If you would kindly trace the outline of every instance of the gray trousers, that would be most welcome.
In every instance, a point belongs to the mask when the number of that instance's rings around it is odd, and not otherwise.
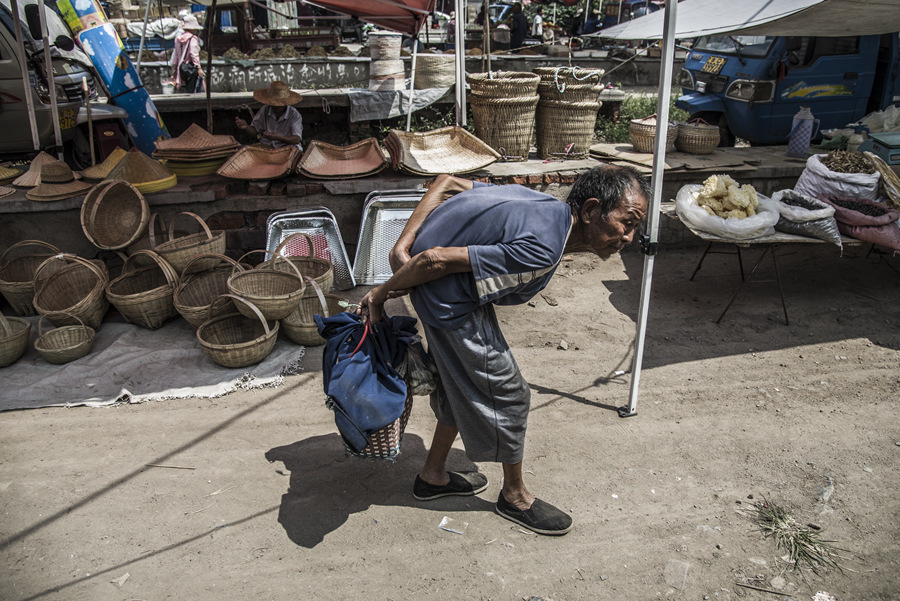
[[[488,304],[479,308],[470,315],[462,327],[454,330],[442,330],[423,323],[429,349],[439,372],[441,383],[436,392],[431,395],[431,405],[439,423],[458,427],[469,460],[476,462],[487,461],[515,464],[522,460],[531,392],[504,338],[497,321],[493,305]]]

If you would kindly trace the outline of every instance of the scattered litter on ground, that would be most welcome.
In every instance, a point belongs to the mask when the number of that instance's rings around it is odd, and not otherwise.
[[[446,531],[462,535],[465,531],[469,523],[454,519],[445,516],[439,524],[439,528]]]
[[[121,577],[111,580],[112,583],[116,584],[121,587],[122,586],[123,586],[130,576],[130,574],[126,572],[126,573],[121,576]]]

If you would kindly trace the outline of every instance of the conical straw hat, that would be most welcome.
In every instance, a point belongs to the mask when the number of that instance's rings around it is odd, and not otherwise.
[[[41,151],[32,161],[28,171],[14,180],[13,185],[21,187],[34,187],[41,183],[41,166],[45,164],[58,161],[57,159],[48,153]],[[80,179],[80,174],[76,173],[74,175],[75,179]]]
[[[214,135],[209,133],[205,129],[194,123],[186,131],[176,138],[159,140],[154,143],[158,151],[199,151],[212,150],[229,147],[238,146],[237,140],[232,135]]]
[[[0,166],[0,183],[6,183],[22,174],[22,171],[19,169],[4,166]]]
[[[92,187],[90,183],[77,181],[71,169],[64,161],[55,161],[42,165],[40,169],[41,183],[26,193],[28,199],[39,201],[59,200],[79,195]]]
[[[5,186],[0,186],[0,198],[2,198],[10,195],[14,193],[15,191],[13,188]]]
[[[106,178],[111,179],[122,180],[132,184],[143,193],[163,190],[175,185],[178,180],[175,175],[158,161],[149,157],[133,147],[110,172]]]
[[[105,160],[98,164],[84,170],[82,174],[84,178],[94,180],[101,180],[106,179],[109,173],[128,152],[120,147],[116,147]]]

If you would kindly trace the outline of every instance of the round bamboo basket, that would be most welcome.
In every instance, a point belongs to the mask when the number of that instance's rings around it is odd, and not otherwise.
[[[567,159],[586,158],[589,154],[600,106],[601,102],[573,102],[541,99],[538,104],[536,133],[538,155],[544,159]]]
[[[239,312],[248,317],[253,317],[255,311],[248,306],[252,304],[267,320],[280,320],[291,314],[296,308],[305,291],[305,284],[301,274],[295,265],[278,253],[271,253],[288,265],[294,272],[276,270],[272,264],[234,273],[227,279],[229,293],[247,300],[247,304],[236,305]],[[247,253],[238,260],[238,263],[251,254],[267,252],[263,250],[255,250]]]
[[[12,364],[20,358],[25,351],[30,336],[31,328],[31,323],[26,319],[19,317],[7,317],[0,312],[0,367],[5,367]]]
[[[654,142],[657,128],[656,114],[643,119],[635,119],[630,122],[629,129],[629,133],[632,144],[636,152],[645,153],[653,153],[655,144]],[[678,125],[673,122],[668,122],[667,134],[666,151],[672,151],[675,147],[675,143],[678,133]]]
[[[75,325],[80,321],[94,329],[98,329],[109,307],[109,302],[104,292],[109,281],[107,271],[92,262],[72,254],[60,254],[44,261],[35,272],[35,287],[34,306],[38,313],[46,316],[55,326]],[[53,268],[54,262],[60,260],[69,262],[42,278],[42,271]]]
[[[209,313],[210,307],[219,296],[228,293],[227,281],[235,269],[242,270],[241,266],[234,260],[224,255],[204,254],[196,257],[190,262],[182,273],[182,277],[173,295],[173,303],[176,309],[195,329],[208,319],[232,312],[234,308],[225,303],[219,303],[215,312]],[[209,263],[215,261],[214,265]]]
[[[147,250],[137,251],[126,259],[120,276],[108,284],[106,291],[107,297],[128,322],[153,330],[157,329],[167,321],[179,315],[173,304],[173,293],[178,284],[178,277],[173,268],[155,252]],[[142,267],[135,267],[136,262],[143,257],[150,259],[152,263]]]
[[[64,364],[82,357],[90,352],[95,338],[95,331],[84,324],[80,319],[73,315],[74,319],[78,321],[79,325],[69,325],[57,327],[44,333],[42,327],[45,316],[41,316],[38,323],[38,338],[34,341],[34,346],[38,353],[47,361],[54,364]]]
[[[238,368],[256,364],[263,360],[274,348],[279,330],[278,321],[270,324],[256,307],[244,299],[227,293],[219,298],[229,297],[236,306],[246,306],[254,318],[249,318],[240,313],[231,313],[211,318],[199,326],[196,335],[203,350],[214,362],[225,367]],[[215,310],[215,301],[209,308],[211,316]]]
[[[149,209],[146,201],[140,191],[128,182],[116,180],[106,180],[99,183],[87,193],[81,208],[80,218],[83,231],[89,240],[97,247],[106,250],[115,250],[124,248],[137,241],[147,227],[149,219]]]
[[[466,80],[470,87],[470,98],[480,97],[485,98],[508,98],[533,97],[537,92],[537,88],[541,77],[533,73],[523,72],[487,72],[485,73],[474,73],[466,75]]]
[[[305,281],[309,277],[325,292],[330,291],[333,285],[334,275],[333,264],[329,261],[314,256],[314,246],[311,237],[303,232],[297,232],[285,238],[276,248],[274,253],[282,254],[287,261],[295,266]],[[305,239],[308,245],[308,255],[284,256],[284,250],[290,242],[301,237]],[[291,268],[283,261],[277,261],[273,258],[260,264],[259,267],[271,267],[280,271],[292,272]],[[311,294],[311,290],[306,290],[305,295]]]
[[[170,223],[169,230],[169,240],[151,249],[156,252],[171,265],[178,276],[193,258],[200,254],[224,254],[226,247],[225,232],[221,230],[211,231],[204,220],[196,214],[189,212],[182,212],[175,216]],[[180,215],[186,215],[195,219],[201,226],[204,231],[177,238],[175,236],[175,222]],[[151,244],[154,239],[154,234],[151,221],[150,238]]]
[[[300,301],[296,310],[280,322],[282,330],[294,343],[309,346],[315,346],[325,344],[325,339],[320,336],[314,318],[316,314],[326,317],[345,311],[339,304],[344,300],[336,295],[326,294],[318,286],[314,280],[308,279],[309,287],[315,290],[314,294],[303,297]]]
[[[418,54],[416,60],[415,89],[443,88],[455,85],[455,58],[451,55],[425,54]]]
[[[505,161],[527,161],[534,134],[535,115],[539,97],[535,95],[531,97],[507,98],[492,98],[472,97],[471,104],[476,135],[500,154]]]
[[[701,119],[696,119],[689,122],[678,124],[677,135],[675,142],[675,147],[677,150],[691,154],[711,154],[718,147],[720,140],[720,131],[718,126],[709,124]]]
[[[62,252],[54,246],[48,243],[36,240],[25,240],[10,246],[0,257],[0,291],[16,314],[26,316],[35,315],[35,310],[33,304],[35,290],[34,281],[35,271],[46,259]],[[35,252],[8,257],[10,252],[28,246],[40,246],[52,252]]]

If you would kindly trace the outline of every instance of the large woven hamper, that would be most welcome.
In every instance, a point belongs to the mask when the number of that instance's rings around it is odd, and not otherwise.
[[[544,159],[578,159],[588,157],[601,102],[573,102],[543,99],[539,101],[536,120],[537,154]]]
[[[527,161],[534,134],[535,114],[539,99],[537,95],[529,97],[511,98],[487,98],[475,96],[470,97],[476,135],[500,154],[504,161]]]
[[[452,87],[455,83],[455,60],[453,55],[418,54],[416,60],[415,89],[441,88]]]
[[[470,97],[495,98],[509,98],[530,97],[535,96],[541,77],[533,73],[523,72],[486,72],[484,73],[474,73],[466,75],[466,80],[470,87]]]
[[[718,126],[709,124],[701,119],[695,119],[689,122],[678,124],[677,136],[675,142],[675,146],[677,150],[691,154],[708,154],[713,153],[720,143],[720,131]]]
[[[370,32],[368,36],[369,53],[372,60],[399,60],[401,55],[401,48],[402,36],[398,33],[383,31]]]

